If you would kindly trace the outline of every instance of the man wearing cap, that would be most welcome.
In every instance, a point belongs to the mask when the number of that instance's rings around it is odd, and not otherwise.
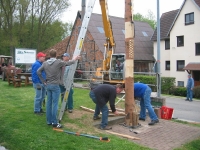
[[[33,86],[35,90],[34,108],[34,113],[40,115],[45,112],[42,109],[42,103],[45,98],[46,93],[46,89],[44,84],[42,83],[37,74],[37,69],[41,67],[43,62],[45,61],[45,57],[46,55],[44,53],[40,52],[37,55],[37,59],[35,63],[32,66],[32,71],[31,69],[32,77]],[[46,78],[46,76],[44,71],[42,71],[42,76],[45,80]]]
[[[47,99],[46,112],[47,124],[50,125],[51,125],[56,128],[61,128],[62,126],[62,125],[58,123],[57,116],[58,108],[58,104],[60,92],[60,88],[59,86],[61,83],[61,81],[62,67],[73,64],[77,61],[76,60],[80,59],[80,55],[75,57],[71,60],[66,62],[59,59],[56,59],[56,50],[52,49],[49,53],[50,55],[50,59],[49,59],[43,63],[41,67],[38,69],[37,73],[42,83],[46,84],[47,90]],[[42,76],[42,71],[45,71],[46,75],[46,81]]]
[[[69,70],[70,66],[65,66],[62,68],[62,72],[61,79],[62,83],[60,85],[61,97],[61,101],[63,101],[65,90],[66,92],[66,89],[64,85],[64,83],[68,75]],[[72,87],[71,86],[70,91],[68,97],[67,103],[66,106],[66,111],[68,108],[68,112],[71,113],[72,113],[73,107],[73,94],[74,92]],[[67,53],[64,53],[62,56],[63,61],[69,61],[70,57],[71,56]]]
[[[191,75],[192,74],[188,74],[188,79],[187,84],[186,88],[187,86],[187,96],[186,101],[188,101],[192,102],[193,100],[192,101],[193,97],[193,91],[194,85],[194,81]]]

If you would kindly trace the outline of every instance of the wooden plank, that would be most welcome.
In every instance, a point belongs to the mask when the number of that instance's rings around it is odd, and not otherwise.
[[[106,132],[116,135],[127,138],[134,140],[140,140],[140,138],[135,137],[123,134],[121,134],[114,132],[110,131],[106,131]]]

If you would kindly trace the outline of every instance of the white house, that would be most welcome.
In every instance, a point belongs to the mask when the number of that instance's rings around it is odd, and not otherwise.
[[[200,85],[200,0],[184,0],[184,1],[180,9],[167,12],[162,15],[160,19],[160,60],[161,76],[168,77],[176,77],[176,86],[186,86],[187,82],[187,77],[188,73],[191,73],[193,78],[195,82],[195,86]],[[156,59],[157,53],[157,30],[155,30],[151,40],[154,41],[154,55]]]

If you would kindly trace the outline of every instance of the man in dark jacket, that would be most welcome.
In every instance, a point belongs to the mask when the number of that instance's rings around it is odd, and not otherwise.
[[[31,69],[32,77],[33,86],[35,90],[34,108],[34,113],[40,115],[45,112],[42,109],[42,103],[45,98],[46,93],[46,89],[44,84],[42,83],[37,74],[37,69],[41,67],[43,62],[45,61],[45,57],[46,55],[44,53],[40,52],[37,55],[37,59],[35,63],[32,66],[32,71]],[[42,76],[45,80],[46,78],[46,76],[44,70],[42,73]]]
[[[121,84],[117,84],[116,86],[107,84],[101,84],[99,85],[90,91],[90,97],[96,105],[95,111],[93,119],[95,120],[100,119],[99,115],[101,110],[102,114],[102,119],[101,124],[99,128],[102,130],[109,130],[113,128],[107,126],[108,124],[108,117],[109,111],[107,106],[107,102],[109,102],[111,110],[116,116],[118,113],[115,108],[115,104],[116,94],[121,92],[123,89],[123,88]]]

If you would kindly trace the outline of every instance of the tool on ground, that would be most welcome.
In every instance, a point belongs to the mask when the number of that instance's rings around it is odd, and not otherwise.
[[[88,3],[87,7],[82,24],[81,28],[76,45],[75,50],[73,56],[74,57],[79,56],[83,45],[84,40],[87,30],[89,22],[94,5],[96,0],[90,0]],[[63,77],[65,80],[64,85],[66,89],[62,103],[62,104],[58,118],[60,122],[65,111],[65,106],[66,108],[67,101],[71,86],[72,86],[74,74],[77,67],[77,60],[75,63],[71,65],[69,70],[68,75],[66,78],[65,76]]]
[[[120,136],[134,140],[140,140],[140,138],[135,137],[123,134],[121,134],[114,132],[110,131],[106,131],[106,132],[116,135]]]
[[[101,141],[109,142],[111,140],[107,138],[109,137],[99,137],[91,135],[78,133],[79,132],[73,132],[65,130],[54,128],[52,129],[59,132],[64,132],[70,134],[77,135],[78,136],[82,136],[90,138],[97,139]]]

